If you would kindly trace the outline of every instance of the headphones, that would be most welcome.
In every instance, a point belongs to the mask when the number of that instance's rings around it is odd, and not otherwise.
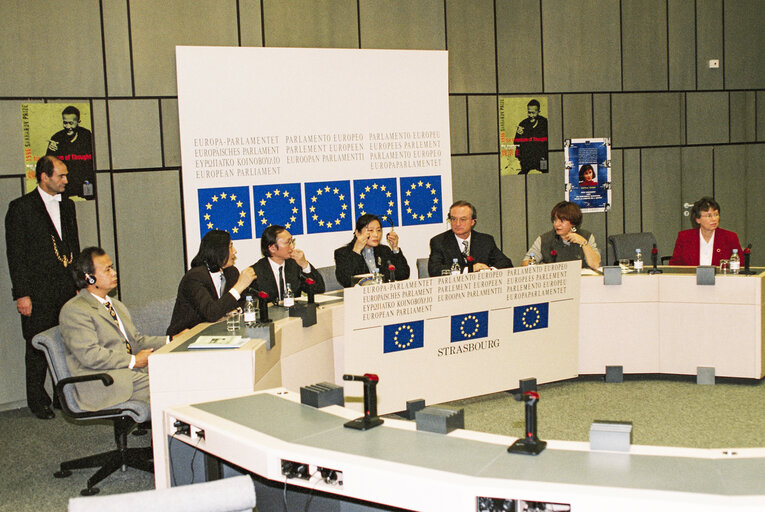
[[[96,281],[96,277],[86,272],[84,274],[84,278],[85,282],[89,285],[95,285]]]

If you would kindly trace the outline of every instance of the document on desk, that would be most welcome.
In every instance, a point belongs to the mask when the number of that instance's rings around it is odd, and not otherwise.
[[[215,349],[238,348],[245,344],[250,338],[243,338],[240,336],[199,336],[196,341],[195,341],[188,346],[189,349]]]

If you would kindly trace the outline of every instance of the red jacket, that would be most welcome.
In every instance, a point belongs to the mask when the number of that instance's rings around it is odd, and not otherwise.
[[[698,266],[700,257],[699,228],[679,231],[672,256],[669,265],[692,266]],[[718,267],[721,259],[729,259],[733,249],[738,249],[739,256],[743,258],[743,252],[736,233],[720,228],[716,228],[714,236],[713,256],[711,264]]]

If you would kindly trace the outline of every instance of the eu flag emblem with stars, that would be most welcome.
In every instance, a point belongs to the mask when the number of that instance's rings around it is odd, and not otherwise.
[[[260,238],[264,230],[271,225],[283,225],[292,235],[303,234],[302,197],[300,183],[291,183],[289,184],[265,185],[253,185],[254,215],[256,238]]]
[[[321,182],[305,183],[307,231],[309,234],[352,230],[354,221],[351,208],[350,180]]]
[[[523,306],[516,306],[514,309],[514,319],[513,332],[521,332],[531,330],[546,328],[548,327],[548,323],[549,303],[540,303]]]
[[[252,239],[251,213],[248,186],[240,187],[225,187],[198,189],[198,204],[200,227],[200,236],[204,236],[209,231],[214,229],[227,231],[233,240]]]
[[[443,223],[441,185],[441,176],[420,176],[418,177],[400,177],[401,191],[402,217],[402,225],[406,226],[436,223]]]
[[[399,226],[398,217],[398,199],[396,178],[383,178],[381,179],[368,179],[354,180],[354,189],[355,209],[357,217],[366,214],[373,214],[378,216],[384,221],[389,221],[395,226]]]
[[[420,348],[424,347],[424,320],[408,322],[384,326],[384,353],[387,353]]]
[[[488,311],[483,311],[474,313],[455,315],[451,317],[451,342],[457,342],[474,339],[483,338],[488,336]]]

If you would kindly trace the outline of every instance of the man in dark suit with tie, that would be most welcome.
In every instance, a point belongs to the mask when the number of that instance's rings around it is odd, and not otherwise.
[[[107,295],[117,286],[117,273],[109,256],[99,247],[84,248],[75,265],[76,284],[80,291],[64,305],[60,312],[59,327],[65,344],[67,365],[73,376],[97,373],[108,373],[114,380],[108,387],[99,381],[75,383],[75,398],[82,409],[93,411],[108,408],[130,399],[149,401],[148,357],[152,352],[165,344],[168,338],[162,336],[146,336],[137,331],[126,307],[119,301]]]
[[[468,257],[473,258],[473,271],[486,270],[492,268],[509,268],[513,266],[511,260],[500,251],[491,235],[472,230],[477,221],[477,213],[475,207],[469,202],[460,200],[453,203],[449,210],[449,218],[451,229],[434,237],[430,241],[430,254],[428,264],[428,272],[431,277],[442,275],[442,271],[450,269],[455,258],[463,269],[468,265]]]
[[[74,202],[62,196],[68,181],[66,165],[54,156],[44,156],[38,160],[36,167],[38,186],[35,190],[9,203],[5,223],[8,266],[12,284],[12,295],[21,316],[23,337],[27,341],[25,358],[27,403],[32,412],[40,419],[50,419],[55,416],[50,407],[51,401],[44,387],[47,370],[47,364],[43,353],[32,346],[31,341],[35,335],[58,324],[59,312],[64,303],[77,293],[69,267],[80,251]]]
[[[273,225],[266,228],[261,236],[261,251],[264,257],[259,260],[252,266],[257,276],[251,287],[267,293],[270,301],[277,302],[284,298],[288,283],[295,297],[299,297],[303,291],[307,292],[307,285],[305,279],[311,278],[315,283],[313,287],[314,293],[324,293],[325,285],[320,273],[307,260],[303,251],[295,247],[295,241],[285,227],[278,225]]]

